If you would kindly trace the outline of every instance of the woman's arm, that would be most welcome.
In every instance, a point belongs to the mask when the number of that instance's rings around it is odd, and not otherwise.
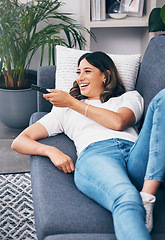
[[[50,158],[50,159],[57,168],[65,172],[65,173],[74,171],[74,165],[70,157],[63,153],[61,151],[54,147],[50,146],[37,142],[38,139],[44,138],[48,137],[48,133],[44,126],[43,125],[39,123],[35,123],[27,128],[21,133],[17,136],[17,137],[13,142],[11,146],[12,149],[20,153],[24,154],[33,155],[37,155],[46,156]]]
[[[87,108],[88,105],[85,103],[76,99],[69,94],[69,93],[59,90],[53,89],[55,90],[49,90],[52,92],[49,94],[44,94],[44,97],[51,102],[54,106],[59,107],[68,107],[84,115],[105,127],[109,128],[114,130],[121,131],[134,124],[136,120],[133,111],[128,108],[124,107],[120,108],[117,112],[115,112],[105,109],[97,107],[91,105]]]
[[[118,131],[121,131],[134,124],[135,122],[135,116],[133,112],[133,111],[128,108],[125,107],[119,108],[120,109],[116,112],[114,112],[110,110],[102,108],[97,107],[90,105],[89,106],[86,104],[77,100],[78,102],[75,101],[71,107],[72,109],[85,115],[89,118],[102,125],[105,127]]]

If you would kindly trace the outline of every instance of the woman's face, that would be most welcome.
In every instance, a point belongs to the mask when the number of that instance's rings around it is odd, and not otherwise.
[[[77,70],[77,78],[76,80],[79,86],[81,94],[87,97],[88,97],[89,100],[94,99],[99,99],[101,93],[103,92],[104,88],[104,83],[106,79],[105,78],[105,74],[103,73],[97,68],[92,65],[84,58],[85,59],[82,59],[79,66]]]

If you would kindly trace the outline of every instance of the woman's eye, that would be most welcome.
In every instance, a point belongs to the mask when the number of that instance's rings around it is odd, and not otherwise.
[[[86,70],[85,73],[90,73],[91,71],[90,70]],[[79,71],[77,71],[76,74],[79,75],[82,73]]]

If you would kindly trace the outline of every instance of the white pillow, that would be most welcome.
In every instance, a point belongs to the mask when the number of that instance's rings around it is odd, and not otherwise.
[[[56,81],[56,89],[64,90],[65,91],[69,92],[69,91],[72,86],[74,81],[76,80],[77,62],[81,55],[89,51],[73,49],[57,45],[56,48],[56,77],[55,75]],[[134,90],[137,76],[140,62],[141,60],[141,54],[131,55],[121,55],[107,54],[111,57],[115,64],[119,72],[127,91],[129,91]]]

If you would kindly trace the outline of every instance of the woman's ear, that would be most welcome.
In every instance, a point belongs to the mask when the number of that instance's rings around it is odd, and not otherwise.
[[[106,70],[106,73],[104,73],[104,82],[103,80],[104,84],[106,80],[109,79],[109,78],[111,74],[110,70]]]
[[[110,70],[107,70],[108,75],[110,76],[111,74]]]
[[[105,83],[106,79],[106,75],[104,73],[103,83]]]

